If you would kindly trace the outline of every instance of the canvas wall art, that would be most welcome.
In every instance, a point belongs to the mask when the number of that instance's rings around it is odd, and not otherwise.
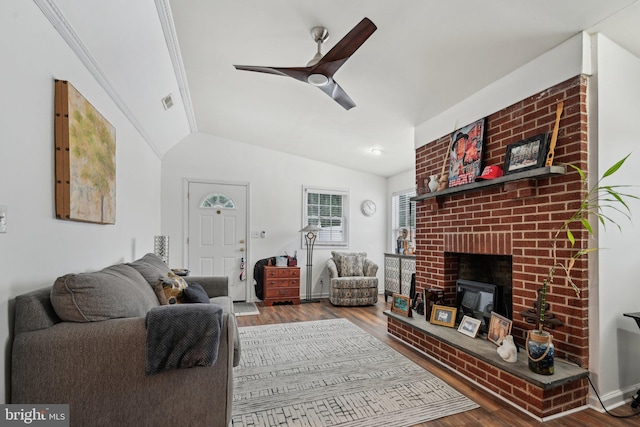
[[[484,145],[485,123],[485,117],[453,132],[451,145],[449,169],[448,186],[452,187],[475,182],[476,177],[481,174],[483,143]]]
[[[55,80],[55,138],[56,218],[68,220],[106,224],[114,224],[116,213],[116,136],[115,129],[69,82],[62,80]]]

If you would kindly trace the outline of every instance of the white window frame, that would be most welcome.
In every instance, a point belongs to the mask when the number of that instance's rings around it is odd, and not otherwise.
[[[409,229],[409,239],[414,240],[415,236],[416,206],[415,202],[408,202],[414,206],[411,212],[413,221],[409,221],[409,226],[402,226],[399,224],[400,218],[400,205],[399,207],[400,196],[406,196],[409,198],[416,196],[416,190],[413,188],[395,192],[393,192],[391,200],[391,247],[392,253],[396,253],[397,245],[397,239],[403,227]]]
[[[345,248],[349,246],[349,190],[345,189],[326,188],[310,186],[303,186],[302,193],[302,228],[306,227],[309,223],[308,212],[308,193],[316,193],[324,195],[337,195],[343,197],[342,208],[342,213],[341,222],[343,239],[339,240],[332,240],[326,239],[327,233],[322,231],[318,232],[317,238],[315,242],[315,247],[336,247]],[[303,233],[301,233],[301,246],[304,250],[306,244]]]

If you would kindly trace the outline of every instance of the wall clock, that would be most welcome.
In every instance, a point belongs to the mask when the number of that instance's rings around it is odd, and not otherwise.
[[[362,213],[366,216],[372,216],[376,211],[376,204],[371,200],[365,200],[364,202],[363,200],[361,207]]]

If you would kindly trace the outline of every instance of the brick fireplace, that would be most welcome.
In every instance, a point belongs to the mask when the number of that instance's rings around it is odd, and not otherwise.
[[[510,259],[511,294],[514,338],[523,346],[527,329],[533,329],[518,313],[531,308],[551,263],[551,234],[567,217],[566,211],[576,208],[584,194],[578,173],[569,168],[565,174],[521,179],[466,192],[462,191],[432,198],[425,198],[417,202],[416,247],[416,289],[437,288],[444,289],[447,303],[455,305],[455,283],[458,278],[460,254],[504,256]],[[557,102],[564,101],[564,109],[560,122],[554,165],[572,163],[587,171],[587,122],[587,76],[577,76],[525,99],[487,117],[483,159],[485,165],[502,165],[507,145],[553,129]],[[587,397],[587,383],[584,378],[552,389],[537,389],[517,378],[508,378],[496,369],[465,357],[464,352],[426,337],[390,316],[388,327],[390,333],[443,362],[455,370],[539,417],[544,417],[584,405]],[[572,272],[573,280],[582,292],[578,298],[560,273],[549,288],[547,300],[553,312],[565,325],[553,331],[557,359],[564,359],[588,369],[589,361],[588,320],[588,262],[583,258],[577,262]],[[440,173],[443,160],[450,144],[450,134],[416,149],[416,176],[419,200],[425,192],[429,176]],[[575,229],[576,248],[586,248],[588,244],[586,232]],[[557,255],[567,259],[572,250],[561,244]],[[527,358],[522,351],[519,357]]]

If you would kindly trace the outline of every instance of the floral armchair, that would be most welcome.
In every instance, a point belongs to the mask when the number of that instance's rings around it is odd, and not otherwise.
[[[342,252],[332,251],[332,257],[327,262],[327,266],[330,278],[330,301],[333,305],[342,306],[360,306],[376,304],[378,297],[378,280],[376,276],[378,266],[372,261],[366,258],[367,254],[363,252]]]

